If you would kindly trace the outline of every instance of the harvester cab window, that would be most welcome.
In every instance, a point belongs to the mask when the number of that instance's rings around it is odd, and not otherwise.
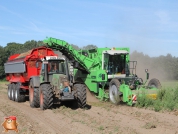
[[[108,74],[111,74],[109,75],[114,74],[124,74],[125,72],[124,73],[125,63],[125,55],[109,55],[109,59],[108,62],[109,60],[108,65]]]
[[[108,70],[108,66],[109,54],[105,53],[104,56],[104,70]]]

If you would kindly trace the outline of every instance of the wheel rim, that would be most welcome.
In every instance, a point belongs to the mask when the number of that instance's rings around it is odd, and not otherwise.
[[[8,89],[8,97],[10,100],[11,96],[11,85]]]
[[[17,100],[18,96],[17,89],[15,91],[15,100]]]
[[[150,84],[150,87],[155,88],[157,88],[155,84],[151,83],[153,84]]]
[[[13,92],[11,92],[12,100],[14,100],[14,89],[10,90]]]
[[[114,84],[110,86],[109,92],[109,96],[111,101],[116,104],[117,103],[119,102],[119,98],[117,97],[119,97],[118,92],[118,88],[117,90],[116,84],[115,86]]]
[[[43,110],[43,94],[41,90],[40,93],[40,106]]]
[[[156,88],[156,86],[155,85],[151,85],[151,87]]]

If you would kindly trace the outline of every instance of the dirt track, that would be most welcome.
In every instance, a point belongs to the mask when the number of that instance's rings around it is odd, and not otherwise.
[[[19,125],[18,128],[20,134],[123,134],[178,134],[178,116],[177,118],[178,113],[176,111],[168,113],[169,112],[161,113],[155,112],[150,110],[140,109],[123,105],[115,106],[109,103],[93,102],[88,101],[88,106],[86,110],[78,109],[73,110],[73,109],[62,106],[49,110],[42,111],[37,108],[31,108],[28,101],[23,103],[19,103],[8,100],[7,95],[7,89],[5,84],[0,84],[0,122],[3,123],[5,117],[13,115],[17,117],[17,121]],[[0,127],[0,133],[4,130]],[[12,130],[7,133],[15,133]]]

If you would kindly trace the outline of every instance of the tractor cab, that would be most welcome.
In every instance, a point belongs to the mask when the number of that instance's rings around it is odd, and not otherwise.
[[[67,62],[64,58],[59,58],[56,56],[47,56],[43,59],[42,60],[42,65],[41,69],[40,82],[43,83],[49,83],[55,88],[53,89],[56,97],[57,98],[63,101],[70,100],[74,100],[74,96],[71,93],[70,80]]]
[[[42,76],[44,81],[47,82],[53,82],[52,80],[54,76],[55,75],[66,76],[67,78],[66,73],[66,66],[65,59],[63,58],[59,58],[56,56],[47,56],[43,59],[42,59],[41,76]]]

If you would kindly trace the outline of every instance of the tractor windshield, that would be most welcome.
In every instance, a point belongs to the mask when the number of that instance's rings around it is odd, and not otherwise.
[[[53,73],[57,74],[55,73],[64,74],[66,73],[64,61],[62,60],[49,60],[48,63],[48,73],[51,74],[55,74]]]

